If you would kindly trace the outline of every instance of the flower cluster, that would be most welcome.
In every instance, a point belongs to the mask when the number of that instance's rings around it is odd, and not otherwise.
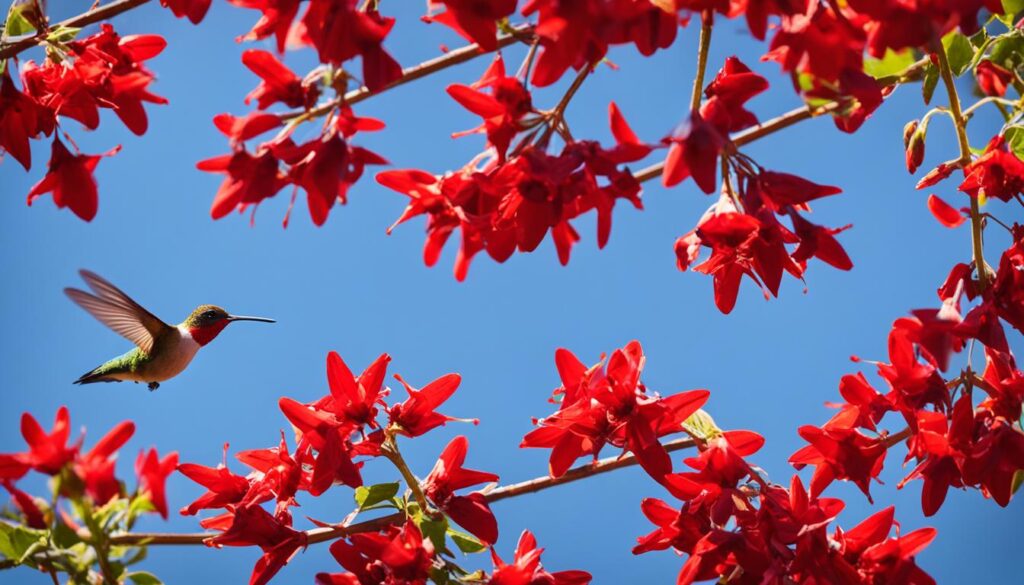
[[[251,583],[267,583],[298,550],[309,545],[309,532],[294,529],[291,510],[301,492],[317,498],[338,484],[355,488],[356,511],[342,525],[330,550],[347,573],[318,575],[320,583],[376,583],[381,582],[422,583],[437,570],[457,576],[464,574],[452,561],[446,538],[450,538],[462,552],[478,552],[498,541],[498,524],[482,491],[463,492],[468,488],[498,481],[497,475],[464,467],[469,444],[464,436],[455,437],[442,452],[432,471],[421,481],[415,478],[399,451],[397,437],[415,438],[456,419],[436,411],[459,388],[460,376],[448,373],[418,390],[396,375],[408,396],[401,402],[387,402],[391,392],[384,382],[390,357],[385,353],[355,376],[338,354],[331,351],[327,359],[329,394],[306,404],[284,396],[278,404],[296,432],[296,447],[291,452],[283,435],[277,447],[239,452],[237,458],[251,470],[244,476],[230,471],[225,463],[215,468],[189,463],[179,465],[180,472],[208,490],[180,512],[189,516],[206,509],[223,509],[224,513],[201,520],[201,526],[222,532],[205,540],[209,546],[258,546],[264,553],[252,572]],[[367,461],[380,458],[390,461],[405,480],[409,492],[399,496],[399,483],[364,486],[360,470]],[[371,520],[359,531],[349,524],[359,512],[389,508],[397,513],[383,522]],[[523,560],[521,570],[545,574],[535,558]],[[470,534],[453,529],[450,523],[460,526]]]
[[[640,343],[633,340],[623,348],[615,350],[605,365],[604,359],[588,368],[570,351],[561,348],[556,352],[555,360],[562,383],[553,393],[553,400],[559,404],[558,412],[534,422],[538,427],[525,436],[520,446],[526,448],[547,448],[552,450],[549,469],[552,477],[561,477],[577,459],[589,455],[596,460],[605,444],[632,452],[646,472],[659,482],[672,471],[670,456],[658,439],[668,435],[683,432],[685,422],[704,405],[709,396],[708,390],[683,391],[665,397],[648,392],[640,377],[646,361]]]
[[[637,541],[634,555],[671,548],[688,556],[676,581],[683,585],[717,578],[732,583],[762,583],[768,575],[774,582],[932,585],[935,581],[916,565],[914,557],[936,537],[936,530],[928,527],[890,537],[895,521],[893,507],[885,508],[849,530],[828,529],[845,506],[841,500],[809,494],[798,476],[794,475],[789,487],[768,483],[745,458],[758,450],[764,441],[752,432],[736,437],[727,433],[708,442],[700,454],[685,461],[694,470],[667,477],[670,492],[684,503],[677,507],[655,498],[647,498],[640,504],[644,514],[657,528]]]
[[[98,33],[73,41],[74,32],[54,33],[61,41],[53,41],[50,53],[41,65],[30,60],[23,63],[20,69],[21,89],[16,86],[10,66],[0,72],[0,149],[6,151],[28,171],[32,166],[29,140],[53,135],[52,152],[46,175],[28,193],[29,204],[44,193],[52,193],[54,202],[60,208],[66,207],[87,222],[94,218],[98,208],[97,187],[93,172],[102,156],[112,155],[119,150],[119,146],[102,155],[82,154],[68,137],[74,153],[59,138],[60,118],[75,120],[87,129],[95,130],[100,123],[99,109],[111,109],[131,132],[142,136],[149,126],[143,103],[166,104],[168,100],[150,92],[148,87],[155,77],[143,64],[163,51],[166,41],[158,35],[119,36],[109,24],[104,24]]]
[[[1024,379],[1009,348],[1003,322],[1021,331],[1024,311],[1024,227],[1014,225],[1012,232],[1014,242],[1003,254],[992,284],[983,290],[971,276],[972,268],[965,264],[956,265],[938,293],[941,304],[938,308],[919,309],[895,321],[888,340],[889,362],[877,363],[877,372],[890,389],[884,394],[874,389],[863,374],[844,376],[839,389],[844,400],[838,413],[822,427],[803,426],[799,433],[810,444],[793,455],[791,461],[795,466],[815,465],[810,491],[816,496],[834,479],[853,481],[869,497],[869,483],[880,474],[887,451],[895,439],[907,438],[907,461],[916,460],[918,464],[900,484],[923,478],[922,504],[925,515],[932,515],[942,506],[949,488],[975,488],[1005,507],[1017,485],[1015,476],[1024,469],[1024,431],[1021,427]],[[968,361],[957,375],[949,379],[942,374],[951,368],[951,357],[976,344],[984,348],[985,368],[979,377]],[[888,412],[897,412],[908,428],[894,437],[877,427]],[[978,303],[963,315],[961,305],[964,298]],[[980,400],[976,389],[985,394]]]
[[[155,449],[140,452],[136,461],[137,489],[132,493],[126,492],[124,483],[116,474],[117,454],[135,433],[135,425],[130,420],[119,423],[87,450],[83,448],[84,434],[69,444],[72,432],[68,408],[63,406],[57,411],[52,430],[46,431],[32,415],[24,413],[21,418],[21,433],[28,449],[22,452],[0,454],[0,484],[10,495],[19,525],[4,524],[5,555],[17,557],[44,572],[62,571],[91,580],[99,579],[94,563],[99,563],[99,572],[104,580],[111,578],[103,564],[111,561],[111,550],[97,551],[102,558],[83,558],[76,549],[84,542],[95,540],[97,530],[128,531],[142,514],[153,512],[167,519],[168,509],[165,488],[166,479],[177,467],[178,453],[172,452],[161,457]],[[52,501],[31,495],[17,487],[17,483],[31,471],[51,477]],[[116,561],[123,569],[142,559],[145,553],[135,547],[118,551]],[[53,540],[47,536],[58,531],[66,536]]]

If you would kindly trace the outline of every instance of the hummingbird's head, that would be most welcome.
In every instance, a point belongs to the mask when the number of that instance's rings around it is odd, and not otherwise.
[[[194,340],[201,345],[205,345],[211,341],[230,323],[234,321],[256,321],[274,323],[273,319],[260,317],[240,316],[232,315],[222,308],[214,305],[201,305],[192,312],[183,324]]]

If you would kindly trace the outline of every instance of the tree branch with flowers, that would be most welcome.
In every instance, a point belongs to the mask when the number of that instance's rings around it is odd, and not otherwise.
[[[114,474],[114,456],[134,435],[132,422],[119,424],[88,450],[70,437],[70,414],[62,407],[48,433],[30,413],[21,417],[26,449],[0,455],[0,479],[14,506],[0,525],[1,568],[29,567],[74,583],[158,583],[157,577],[138,568],[149,546],[197,545],[259,548],[249,583],[267,583],[301,550],[326,541],[337,566],[326,561],[317,583],[587,583],[592,575],[582,570],[547,570],[531,532],[523,532],[514,551],[497,546],[500,522],[491,504],[633,465],[640,466],[663,497],[637,501],[654,530],[638,538],[635,555],[672,548],[684,555],[678,583],[933,583],[914,557],[938,536],[931,527],[901,533],[893,508],[882,509],[847,531],[835,525],[844,501],[823,495],[833,481],[852,481],[868,498],[891,450],[902,444],[914,466],[898,488],[920,478],[922,509],[928,517],[940,511],[949,488],[972,489],[1006,507],[1024,479],[1023,378],[1007,338],[1024,332],[1024,227],[1008,219],[1024,202],[1024,44],[1017,0],[919,3],[743,0],[430,1],[424,20],[453,28],[470,44],[403,69],[384,46],[394,24],[386,2],[343,0],[228,0],[261,16],[242,40],[272,39],[277,52],[247,49],[240,59],[261,81],[244,99],[255,109],[213,118],[231,152],[197,163],[198,170],[225,175],[209,209],[214,220],[249,211],[289,190],[285,227],[301,190],[316,226],[356,192],[368,166],[387,166],[387,158],[356,144],[360,133],[385,130],[385,121],[357,115],[354,105],[493,52],[480,78],[446,87],[449,97],[482,120],[479,127],[452,136],[484,135],[485,150],[455,170],[388,169],[376,173],[375,181],[409,199],[389,231],[425,215],[424,263],[434,265],[453,233],[461,236],[453,274],[461,282],[481,251],[499,263],[535,249],[550,235],[563,266],[581,237],[571,222],[594,214],[598,248],[608,243],[616,202],[642,209],[642,183],[659,177],[666,188],[691,182],[714,201],[674,246],[678,268],[712,276],[714,303],[723,314],[733,311],[744,279],[776,298],[785,274],[804,281],[811,258],[843,271],[854,265],[837,236],[852,226],[831,227],[810,220],[811,204],[842,189],[763,166],[742,148],[809,119],[829,116],[840,132],[855,133],[897,86],[920,84],[927,111],[904,127],[905,164],[912,175],[921,166],[931,122],[944,117],[951,121],[958,152],[923,176],[918,189],[954,187],[927,197],[927,208],[943,226],[965,231],[965,253],[938,288],[938,304],[896,319],[888,336],[888,361],[854,360],[875,366],[883,393],[861,371],[840,378],[838,412],[824,424],[798,427],[807,444],[789,458],[795,469],[815,468],[807,486],[798,474],[778,484],[751,460],[765,442],[754,430],[721,430],[704,408],[710,392],[697,390],[662,396],[641,382],[646,357],[634,341],[589,366],[563,348],[554,355],[561,384],[551,398],[557,409],[536,421],[520,446],[551,450],[548,475],[500,487],[497,474],[465,467],[469,438],[459,435],[444,448],[431,470],[403,456],[400,446],[448,423],[473,423],[437,412],[461,384],[453,373],[416,388],[397,375],[402,401],[385,383],[390,356],[383,354],[356,376],[337,353],[327,355],[328,394],[314,399],[281,398],[279,406],[294,434],[271,447],[236,453],[245,476],[222,464],[179,463],[177,453],[142,452],[136,463],[137,487],[131,493]],[[155,34],[120,35],[107,20],[148,0],[114,0],[59,23],[51,23],[41,0],[19,0],[10,7],[0,45],[0,149],[31,172],[31,140],[53,140],[46,172],[28,194],[29,205],[46,194],[87,222],[99,212],[99,192],[92,174],[104,155],[81,153],[69,131],[71,120],[92,131],[109,108],[133,134],[146,134],[150,105],[168,103],[149,89],[155,75],[145,66],[168,42]],[[640,139],[614,101],[607,108],[614,145],[576,137],[570,126],[572,100],[605,65],[609,46],[630,45],[647,58],[671,46],[692,18],[700,23],[693,94],[663,136]],[[752,37],[769,43],[763,59],[777,63],[805,105],[761,123],[745,105],[771,85],[734,55],[718,67],[708,61],[716,23],[743,15]],[[169,515],[163,482],[177,471],[208,490],[180,513],[215,512],[198,522],[205,532],[184,534],[136,533],[134,523],[143,514]],[[292,507],[335,490],[351,490],[354,507],[347,515],[296,527]],[[1004,123],[982,150],[970,145],[969,122],[996,114]],[[160,0],[176,16],[201,24],[211,0]],[[985,232],[1006,229],[1012,242],[993,267],[985,259]],[[299,76],[280,57],[292,49],[314,51],[320,65]],[[48,497],[29,495],[16,484],[31,471],[51,478]],[[388,467],[396,481],[365,486],[364,465]],[[461,556],[488,551],[491,570],[464,569]],[[502,48],[525,45],[526,55],[511,75]],[[980,97],[968,104],[963,79],[977,87]],[[573,80],[560,95],[545,89],[564,78]],[[948,105],[930,106],[940,82]],[[680,468],[670,453],[693,449]],[[35,48],[43,51],[39,63],[22,57]]]

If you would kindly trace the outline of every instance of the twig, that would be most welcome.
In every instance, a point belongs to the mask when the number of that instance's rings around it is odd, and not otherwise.
[[[83,13],[60,22],[54,27],[81,28],[105,20],[149,2],[151,0],[115,0],[105,5],[96,7]],[[35,34],[0,46],[0,61],[16,55],[21,52],[37,45],[46,39],[46,31],[39,31]]]

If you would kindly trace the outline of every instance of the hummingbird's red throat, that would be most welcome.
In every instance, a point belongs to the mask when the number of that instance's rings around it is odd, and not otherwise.
[[[188,331],[194,341],[196,341],[200,346],[204,346],[217,337],[222,330],[226,327],[229,321],[225,319],[217,322],[213,324],[202,327],[190,327]]]

